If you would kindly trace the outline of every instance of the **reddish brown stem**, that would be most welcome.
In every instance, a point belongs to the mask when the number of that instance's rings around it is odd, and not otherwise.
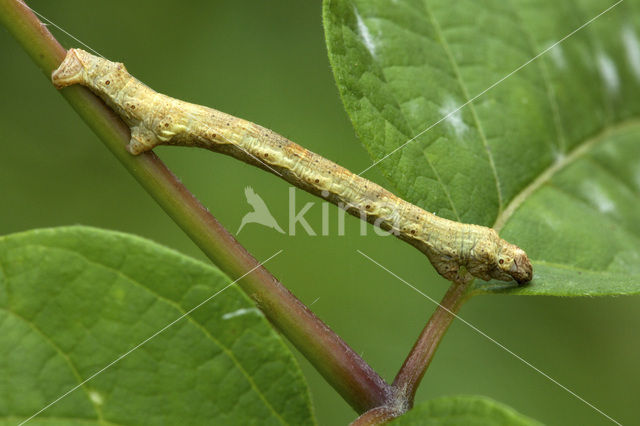
[[[129,128],[96,97],[84,87],[70,87],[62,91],[63,95],[118,159],[169,215],[202,250],[215,263],[233,280],[253,271],[237,283],[258,305],[265,315],[300,351],[357,412],[362,412],[384,404],[389,394],[389,387],[379,375],[339,337],[286,289],[280,282],[261,266],[181,183],[153,153],[133,157],[124,150],[130,136]],[[48,78],[65,56],[65,50],[23,2],[14,0],[0,0],[0,21],[14,36],[42,70]]]
[[[394,418],[403,413],[398,410],[391,407],[383,406],[368,411],[364,413],[351,423],[350,426],[370,426],[384,424],[390,421]]]
[[[409,354],[397,375],[392,385],[395,391],[396,399],[404,403],[407,409],[412,407],[416,391],[430,363],[441,340],[454,318],[454,314],[458,312],[462,304],[466,300],[467,292],[470,282],[466,283],[453,283],[429,320]]]

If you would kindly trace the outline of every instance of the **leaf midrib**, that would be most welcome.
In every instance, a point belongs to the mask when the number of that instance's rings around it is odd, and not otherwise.
[[[536,191],[563,169],[572,164],[590,151],[609,136],[626,128],[640,126],[640,118],[633,118],[633,119],[622,121],[611,126],[605,127],[599,132],[590,138],[588,138],[578,145],[559,161],[554,162],[541,173],[530,184],[526,186],[510,201],[505,209],[497,218],[493,226],[496,231],[500,232],[517,209]]]

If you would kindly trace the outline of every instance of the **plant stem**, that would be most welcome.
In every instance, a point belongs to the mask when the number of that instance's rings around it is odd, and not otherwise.
[[[368,411],[364,413],[351,423],[350,426],[372,426],[377,425],[384,424],[390,421],[402,413],[400,413],[392,407],[383,406],[385,407],[379,407]]]
[[[450,287],[418,338],[397,375],[393,383],[396,399],[406,404],[406,410],[412,407],[416,391],[429,365],[442,338],[462,305],[467,298],[467,291],[472,281],[464,283],[454,282]]]
[[[378,374],[338,336],[294,296],[247,252],[234,238],[179,181],[154,153],[149,153],[135,157],[126,152],[125,147],[130,138],[130,132],[127,126],[100,100],[84,87],[76,86],[64,89],[61,93],[110,150],[165,211],[222,271],[234,280],[253,270],[237,283],[257,304],[274,326],[281,331],[358,413],[384,404],[388,397],[390,388]],[[24,3],[16,0],[0,0],[0,22],[10,31],[48,78],[65,56],[65,50]]]

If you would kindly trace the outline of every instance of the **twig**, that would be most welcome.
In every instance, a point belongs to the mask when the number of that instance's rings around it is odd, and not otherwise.
[[[454,318],[454,314],[458,311],[468,296],[467,291],[472,281],[462,283],[454,282],[450,287],[423,330],[397,375],[392,385],[395,391],[395,398],[405,403],[408,410],[412,407],[416,391],[430,363],[441,340]]]
[[[379,407],[368,411],[364,413],[351,423],[350,426],[372,426],[377,425],[384,424],[390,421],[394,418],[401,414],[398,410],[392,407],[383,406],[385,407]]]
[[[150,153],[135,157],[126,152],[125,147],[130,138],[129,129],[117,116],[96,97],[84,87],[71,87],[62,91],[63,95],[118,159],[167,213],[204,252],[215,263],[231,278],[238,278],[259,264],[183,185],[155,155]],[[389,387],[379,375],[338,336],[297,299],[263,267],[258,267],[255,271],[240,281],[239,286],[254,300],[265,315],[300,351],[357,412],[362,412],[384,404],[389,394]],[[0,0],[0,22],[8,29],[47,76],[59,65],[65,55],[65,50],[23,2],[14,0]]]

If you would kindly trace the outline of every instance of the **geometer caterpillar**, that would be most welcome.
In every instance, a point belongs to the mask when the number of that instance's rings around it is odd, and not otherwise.
[[[162,144],[201,147],[229,155],[278,175],[293,185],[342,207],[350,213],[392,233],[422,251],[441,275],[452,281],[467,282],[474,276],[485,280],[496,279],[505,281],[516,280],[520,285],[532,279],[532,266],[525,252],[518,247],[500,238],[495,230],[483,226],[460,223],[439,217],[400,198],[376,184],[314,153],[263,127],[210,108],[180,101],[154,91],[130,75],[122,64],[109,61],[78,49],[70,49],[64,61],[52,75],[52,80],[57,89],[78,83],[84,85],[105,101],[131,128],[131,139],[126,149],[133,154],[139,154]]]

